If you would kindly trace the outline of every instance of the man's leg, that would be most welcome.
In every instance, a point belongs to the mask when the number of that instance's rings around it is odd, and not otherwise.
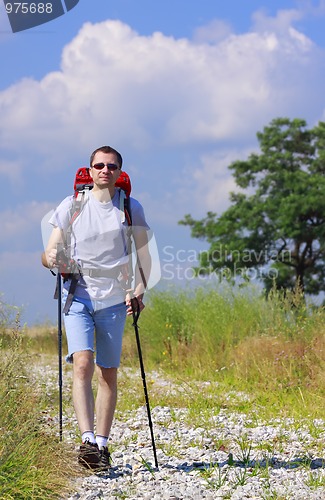
[[[87,350],[74,353],[73,356],[73,401],[79,427],[81,434],[87,431],[94,431],[94,398],[92,388],[92,379],[94,371],[94,367],[93,352]]]
[[[106,436],[108,437],[110,432],[115,411],[117,396],[117,368],[104,368],[97,365],[96,368],[96,372],[98,376],[98,388],[96,400],[96,430],[97,435]]]

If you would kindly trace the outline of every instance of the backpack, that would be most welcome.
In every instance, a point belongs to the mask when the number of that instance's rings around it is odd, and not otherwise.
[[[93,186],[93,180],[89,173],[89,168],[86,167],[82,167],[77,170],[74,183],[74,194],[75,202],[72,211],[73,211],[70,226],[79,214]],[[129,202],[129,198],[131,191],[131,184],[129,176],[126,172],[121,172],[121,173],[115,185],[121,192],[120,194],[121,204],[120,208],[123,213],[123,210],[129,225],[132,225]],[[124,222],[123,218],[121,222]]]
[[[70,308],[78,281],[82,273],[77,263],[70,257],[70,248],[72,225],[80,214],[89,196],[89,192],[93,187],[93,180],[89,173],[88,167],[80,167],[76,173],[74,183],[74,197],[72,206],[70,212],[70,218],[69,225],[63,245],[58,248],[57,257],[60,272],[64,282],[71,279],[68,295],[63,311],[66,315]],[[127,236],[127,250],[129,257],[129,269],[126,277],[120,270],[112,270],[110,276],[118,280],[125,282],[125,289],[130,289],[133,275],[131,258],[132,252],[132,217],[130,205],[131,182],[127,173],[123,171],[114,186],[120,190],[120,200],[121,220],[122,224],[126,220],[128,225]],[[58,294],[56,289],[54,297],[58,299]]]

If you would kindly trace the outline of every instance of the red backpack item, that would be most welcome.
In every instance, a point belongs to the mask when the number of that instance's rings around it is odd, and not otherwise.
[[[82,191],[87,188],[90,189],[93,187],[93,180],[89,173],[89,168],[85,167],[80,167],[77,171],[75,178],[74,185],[75,196],[77,196],[78,192]],[[131,190],[131,184],[130,179],[127,173],[122,171],[115,185],[116,187],[121,189],[124,191],[127,198],[130,196]]]

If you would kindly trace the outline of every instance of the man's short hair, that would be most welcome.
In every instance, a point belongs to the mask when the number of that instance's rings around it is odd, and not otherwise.
[[[92,163],[95,155],[96,155],[97,152],[102,152],[106,154],[111,153],[115,154],[116,158],[120,168],[122,168],[122,166],[123,160],[121,155],[118,151],[113,148],[109,146],[103,146],[98,148],[94,151],[93,152],[90,157],[90,167],[92,167]]]

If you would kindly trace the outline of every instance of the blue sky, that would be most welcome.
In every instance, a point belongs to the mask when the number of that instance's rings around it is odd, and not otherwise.
[[[150,224],[155,233],[162,266],[162,284],[167,284],[179,264],[178,278],[182,285],[191,279],[190,268],[198,252],[207,248],[205,243],[191,239],[189,229],[177,224],[186,212],[197,218],[203,217],[208,210],[220,213],[229,206],[228,195],[236,187],[227,168],[231,162],[257,150],[256,133],[277,116],[305,118],[310,127],[325,118],[324,84],[325,80],[325,1],[268,0],[263,1],[171,0],[80,0],[79,4],[65,15],[39,27],[12,34],[2,1],[0,5],[0,169],[2,181],[0,204],[1,219],[0,246],[0,289],[6,302],[23,307],[22,320],[31,323],[56,320],[56,302],[52,299],[55,279],[39,264],[42,245],[41,222],[43,216],[71,192],[75,170],[87,163],[92,149],[107,143],[120,150],[133,183],[133,195],[143,203]]]

